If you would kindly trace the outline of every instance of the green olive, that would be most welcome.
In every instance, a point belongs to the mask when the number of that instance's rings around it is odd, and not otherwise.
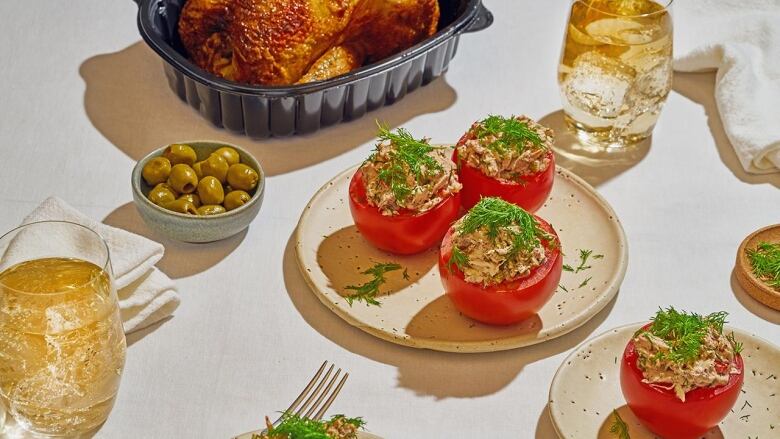
[[[203,174],[201,166],[202,166],[203,161],[201,161],[193,164],[192,167],[196,174],[199,179],[203,178]]]
[[[202,162],[201,168],[203,176],[212,176],[217,178],[221,183],[225,183],[229,166],[226,160],[221,155],[211,154],[206,160]]]
[[[142,170],[142,178],[151,186],[166,182],[171,171],[171,163],[166,157],[155,157],[146,163]]]
[[[184,144],[172,144],[167,147],[163,153],[163,157],[167,158],[171,163],[172,165],[181,164],[185,164],[190,165],[194,164],[197,159],[197,156],[193,148]]]
[[[206,176],[198,182],[197,191],[198,195],[203,203],[207,205],[212,204],[221,204],[225,197],[223,186],[216,177],[210,176]]]
[[[196,193],[190,193],[192,194],[187,194],[179,196],[177,199],[181,200],[182,199],[186,200],[194,204],[196,208],[201,206],[202,205],[201,201],[199,197]]]
[[[237,151],[233,148],[225,146],[218,149],[212,153],[221,156],[226,160],[229,165],[232,165],[240,163],[240,157]]]
[[[168,184],[164,183],[159,183],[152,189],[150,191],[147,196],[149,200],[155,204],[160,205],[176,200],[177,194]]]
[[[238,190],[250,191],[257,186],[259,179],[258,173],[250,167],[244,164],[234,164],[228,169],[227,178],[228,183],[233,189]]]
[[[185,164],[177,164],[172,167],[170,175],[168,179],[168,184],[175,190],[180,193],[187,194],[195,191],[198,182],[198,178],[194,170],[189,166]]]
[[[239,207],[247,203],[252,197],[246,192],[241,190],[234,190],[236,191],[229,192],[224,198],[223,204],[226,210],[230,211]]]
[[[225,208],[220,205],[203,205],[196,210],[199,215],[213,215],[223,213],[225,212]]]
[[[187,214],[197,215],[197,209],[195,205],[191,202],[185,199],[181,198],[163,204],[162,207],[175,212]]]

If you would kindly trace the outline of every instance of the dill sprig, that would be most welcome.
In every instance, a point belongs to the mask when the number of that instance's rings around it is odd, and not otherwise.
[[[703,344],[703,340],[709,328],[714,328],[717,333],[722,334],[728,312],[717,312],[704,316],[698,314],[678,311],[673,306],[664,310],[660,308],[654,317],[650,332],[654,335],[662,339],[669,345],[670,349],[668,353],[659,352],[659,359],[666,359],[679,363],[688,363],[699,357]],[[736,350],[735,340],[731,343]]]
[[[614,420],[610,427],[610,433],[612,433],[620,439],[630,439],[629,431],[627,423],[624,421],[617,411],[618,410],[613,410],[613,416]]]
[[[328,427],[338,420],[353,425],[358,428],[362,428],[366,423],[360,418],[347,418],[343,415],[336,415],[327,421],[323,421],[313,420],[289,413],[284,413],[280,424],[274,427],[268,429],[265,437],[272,438],[297,439],[332,439],[327,433]],[[258,439],[264,437],[255,435]]]
[[[405,128],[398,128],[395,132],[391,132],[388,127],[377,122],[379,130],[378,135],[379,143],[367,161],[374,160],[381,144],[388,142],[393,146],[388,154],[389,158],[388,164],[378,172],[378,178],[388,185],[398,201],[404,201],[414,190],[408,183],[408,178],[410,174],[418,184],[422,184],[422,180],[431,176],[443,170],[442,165],[435,160],[430,154],[436,148],[428,144],[428,139],[415,139]]]
[[[451,273],[453,270],[453,266],[455,266],[462,271],[468,263],[468,256],[460,250],[457,246],[453,246],[452,249],[450,258],[448,262],[448,269]]]
[[[519,120],[514,115],[508,118],[496,115],[489,115],[488,117],[480,121],[476,133],[477,138],[482,139],[488,136],[493,136],[496,140],[484,146],[494,150],[500,154],[504,154],[508,149],[515,149],[520,154],[529,147],[539,148],[543,147],[542,141],[539,135],[529,127],[527,123]]]
[[[373,276],[373,279],[359,286],[351,285],[344,288],[356,292],[344,298],[351,307],[354,301],[362,301],[369,305],[381,306],[380,302],[376,299],[380,286],[386,283],[385,274],[392,271],[400,270],[402,266],[396,263],[377,263],[372,267],[360,273]],[[408,278],[408,274],[405,269],[403,277]]]
[[[756,248],[747,250],[747,255],[753,269],[753,273],[764,282],[768,285],[774,288],[780,288],[780,244],[764,242],[760,242]]]

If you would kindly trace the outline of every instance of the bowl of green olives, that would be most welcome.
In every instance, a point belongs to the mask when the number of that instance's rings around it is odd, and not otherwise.
[[[258,213],[264,196],[265,177],[259,162],[250,154],[240,147],[222,142],[201,141],[171,144],[158,149],[138,161],[132,172],[133,198],[141,216],[149,227],[156,232],[173,239],[186,242],[210,242],[220,240],[236,234],[247,228]]]

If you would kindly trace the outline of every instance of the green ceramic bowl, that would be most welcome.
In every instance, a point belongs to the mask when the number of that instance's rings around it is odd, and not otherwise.
[[[194,141],[190,142],[178,142],[191,146],[196,152],[198,161],[204,160],[217,149],[223,146],[233,147],[239,153],[241,162],[254,169],[260,177],[259,183],[251,195],[250,201],[238,208],[221,214],[204,216],[187,215],[165,209],[148,200],[147,195],[152,188],[142,178],[142,170],[146,163],[153,158],[161,156],[167,145],[155,150],[137,162],[133,170],[131,179],[134,201],[141,216],[150,228],[161,235],[180,241],[198,243],[217,241],[234,235],[246,229],[259,212],[263,199],[265,187],[265,175],[258,161],[245,150],[235,145],[222,142],[206,141]]]

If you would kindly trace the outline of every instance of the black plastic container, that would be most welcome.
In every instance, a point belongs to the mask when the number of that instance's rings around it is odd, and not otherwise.
[[[333,79],[307,84],[278,87],[271,87],[240,84],[220,78],[201,69],[188,60],[178,36],[177,27],[180,10],[186,0],[136,0],[139,5],[138,28],[144,40],[164,60],[164,71],[171,89],[205,118],[217,126],[255,138],[263,138],[313,132],[322,127],[362,117],[366,112],[395,102],[420,86],[427,84],[447,70],[450,60],[454,57],[461,33],[482,30],[493,22],[492,14],[482,5],[481,0],[440,0],[441,16],[438,32],[424,41],[396,55]]]

